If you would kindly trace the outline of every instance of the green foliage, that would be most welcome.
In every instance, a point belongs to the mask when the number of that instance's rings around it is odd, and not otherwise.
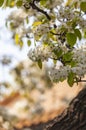
[[[23,41],[21,40],[20,39],[19,44],[20,48],[24,47],[23,46]]]
[[[31,2],[31,0],[26,0],[27,2]]]
[[[78,63],[74,60],[72,60],[69,62],[68,63],[71,67],[75,67],[77,64]]]
[[[63,55],[63,59],[66,61],[70,61],[72,58],[72,53],[71,52],[67,52],[67,53]]]
[[[32,26],[35,28],[36,27],[41,24],[43,23],[40,21],[35,21]]]
[[[86,38],[86,30],[84,30],[84,38]]]
[[[72,59],[72,52],[67,52],[67,53],[63,55],[63,60],[66,62],[70,62]]]
[[[20,41],[19,34],[15,34],[15,35],[14,39],[16,44],[19,44]]]
[[[56,55],[58,59],[61,57],[63,52],[62,49],[59,48],[58,50],[54,50],[54,54]]]
[[[84,64],[81,64],[86,61],[85,60],[82,62],[83,58],[82,57],[78,58],[75,57],[75,50],[78,52],[76,48],[77,43],[84,38],[86,38],[86,20],[84,17],[86,10],[86,2],[84,1],[80,2],[82,1],[67,0],[66,2],[61,0],[57,1],[51,0],[28,0],[24,1],[20,0],[14,1],[16,0],[7,0],[4,6],[7,7],[11,7],[18,6],[17,11],[13,15],[9,16],[7,23],[7,28],[9,24],[10,26],[11,32],[12,30],[14,34],[14,38],[16,45],[20,45],[21,48],[23,45],[23,43],[22,39],[26,37],[28,39],[27,41],[27,45],[31,47],[31,42],[34,41],[34,48],[36,49],[32,49],[28,55],[31,60],[34,61],[34,58],[37,63],[40,69],[42,69],[42,62],[47,61],[49,60],[47,59],[52,59],[54,65],[57,65],[57,61],[60,61],[63,67],[61,69],[61,65],[59,71],[62,70],[63,72],[65,67],[65,74],[62,76],[63,73],[60,73],[60,77],[55,71],[52,75],[55,79],[52,80],[54,81],[58,81],[58,80],[62,81],[68,78],[68,83],[71,87],[73,85],[75,76],[74,73],[79,77],[84,75],[82,72],[78,74],[79,67],[80,67],[84,68]],[[70,71],[68,70],[67,72],[67,67],[69,67]],[[74,72],[68,73],[73,70],[74,68]],[[85,58],[85,54],[83,51],[83,55]],[[1,6],[3,4],[2,0],[1,2]],[[58,72],[58,68],[56,71]],[[32,20],[31,21],[31,22],[28,21]],[[56,75],[57,77],[54,76]]]
[[[23,0],[18,0],[16,3],[17,7],[21,7],[23,2],[21,1]]]
[[[15,0],[6,0],[4,7],[10,6],[8,7],[14,7],[15,5]]]
[[[38,65],[41,70],[42,68],[42,61],[40,60],[38,60]]]
[[[74,29],[75,34],[79,39],[80,41],[82,37],[80,30],[78,29]]]
[[[83,12],[86,12],[86,2],[81,2],[80,7]]]
[[[4,1],[5,0],[0,0],[0,7],[3,5]]]
[[[75,75],[73,72],[70,72],[68,76],[68,77],[67,81],[70,87],[72,87],[74,83]]]
[[[32,45],[31,44],[31,40],[28,40],[27,43],[28,46]]]
[[[72,47],[75,45],[77,38],[75,34],[76,33],[67,33],[67,36],[66,34],[68,44]]]
[[[40,4],[42,5],[46,5],[47,0],[40,0]]]

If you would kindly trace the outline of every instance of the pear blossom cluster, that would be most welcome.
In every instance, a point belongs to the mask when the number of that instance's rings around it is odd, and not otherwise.
[[[65,2],[62,0],[50,0],[52,1],[48,0],[47,0],[46,5],[48,7],[51,9],[52,9],[62,4],[62,2]]]
[[[86,71],[86,49],[79,49],[76,47],[82,39],[86,37],[86,18],[85,7],[84,7],[82,2],[85,2],[85,0],[80,1],[78,0],[49,0],[45,1],[35,0],[26,1],[28,0],[23,0],[23,4],[21,10],[18,9],[18,13],[13,12],[10,16],[9,15],[8,21],[13,22],[15,28],[14,29],[15,33],[19,34],[20,37],[31,36],[34,40],[34,45],[36,45],[34,48],[30,49],[28,53],[28,57],[33,61],[37,62],[41,59],[41,62],[48,61],[48,59],[51,59],[56,62],[59,61],[61,62],[61,66],[59,67],[55,64],[54,63],[54,67],[49,70],[49,74],[52,80],[55,81],[60,81],[67,78],[70,72],[74,73],[77,77],[82,77],[85,75]],[[65,61],[64,55],[68,54],[69,53],[73,53],[71,57],[71,60],[76,64],[72,65],[72,64],[67,63],[72,61],[67,61],[67,56]],[[28,20],[32,18],[31,25],[27,27],[27,30],[25,27],[25,22],[24,22],[28,17]],[[73,39],[70,37],[73,36]],[[29,25],[29,24],[30,23],[26,24]]]
[[[48,61],[48,59],[54,59],[58,60],[58,58],[55,53],[56,52],[62,50],[64,55],[66,52],[67,54],[68,50],[67,47],[64,45],[65,46],[61,45],[59,47],[59,44],[49,44],[48,42],[48,45],[43,44],[41,45],[36,46],[38,47],[32,48],[30,49],[28,53],[28,57],[33,61],[38,61],[39,60],[44,61]]]
[[[64,66],[62,63],[61,65],[58,69],[55,64],[52,68],[49,69],[49,75],[53,81],[60,81],[61,79],[65,79],[67,78],[69,73],[72,72],[78,76],[79,77],[83,77],[86,73],[86,49],[82,48],[84,49],[74,49],[72,58],[75,62],[76,60],[76,65],[73,67],[69,66],[71,65]],[[56,47],[57,46],[53,46],[49,47],[51,46],[46,47],[42,45],[40,46],[39,46],[34,49],[29,51],[28,56],[32,61],[37,61],[39,60],[44,61],[44,60],[48,61],[49,58],[53,58],[52,59],[56,58],[53,52],[54,49],[55,51]],[[58,49],[59,49],[58,45],[57,48]]]
[[[35,29],[33,27],[33,32],[35,37],[37,37],[42,35],[42,36],[49,32],[50,28],[49,30],[49,26],[46,22],[45,24],[38,25]]]
[[[84,49],[85,50],[81,49],[76,51],[75,50],[74,56],[75,57],[73,57],[76,62],[78,62],[76,67],[74,67],[73,66],[72,71],[81,77],[85,75],[86,73],[86,50]]]
[[[34,37],[34,39],[39,40],[39,37],[43,36],[43,39],[46,38],[46,35],[49,31],[50,33],[51,27],[52,29],[54,28],[50,26],[56,24],[57,26],[57,28],[55,28],[56,33],[58,33],[58,30],[59,32],[62,26],[66,29],[68,30],[66,31],[73,31],[72,24],[73,20],[75,22],[76,26],[81,27],[79,28],[84,29],[86,24],[86,20],[81,16],[83,15],[80,15],[78,10],[74,10],[73,8],[67,7],[66,7],[62,4],[63,0],[55,0],[57,1],[51,0],[51,3],[50,0],[47,0],[46,5],[46,14],[47,12],[47,4],[48,4],[49,8],[53,8],[52,9],[51,11],[48,11],[48,16],[49,14],[52,19],[51,21],[37,25],[35,29],[32,26],[32,30],[29,31],[25,30],[25,26],[24,21],[28,18],[29,20],[32,15],[35,19],[34,18],[33,22],[36,21],[34,20],[39,21],[39,19],[43,17],[44,19],[45,17],[41,13],[37,13],[37,10],[32,9],[31,7],[26,11],[24,7],[23,7],[12,12],[9,16],[7,20],[8,21],[10,21],[15,32],[16,33],[23,33],[21,34],[22,36],[20,37],[26,36],[23,34],[28,34],[33,33]],[[58,26],[57,21],[60,22],[60,26]],[[29,4],[28,2],[24,0],[24,3],[28,3]],[[37,3],[39,6],[38,5],[39,9],[41,5]],[[56,8],[57,6],[58,4],[59,8]],[[57,41],[58,39],[58,34],[57,36]],[[56,9],[55,11],[54,9],[55,7]],[[79,1],[78,1],[79,3],[81,2]],[[60,5],[62,6],[59,6]]]
[[[71,70],[72,69],[68,66],[61,66],[59,69],[54,67],[50,68],[49,73],[49,75],[52,81],[56,82],[61,81],[61,79],[65,80],[67,78],[68,74]]]
[[[54,67],[49,70],[49,75],[51,79],[52,80],[58,82],[56,81],[61,81],[62,79],[66,79],[67,78],[69,73],[72,72],[75,74],[76,74],[76,76],[80,77],[84,77],[84,76],[86,73],[86,50],[83,50],[82,49],[74,51],[73,58],[76,62],[77,63],[76,66],[72,67],[68,66],[69,65],[65,66],[62,66],[62,65],[58,68],[54,66]]]
[[[78,49],[74,51],[73,59],[78,62],[84,64],[86,63],[86,49],[84,48],[80,49]]]
[[[81,16],[79,10],[76,9],[75,11],[73,8],[61,6],[60,7],[57,12],[56,17],[57,17],[57,21],[59,21],[61,23],[59,27],[61,26],[62,26],[68,30],[68,31],[72,31],[73,33],[73,29],[72,24],[75,23],[76,25],[75,26],[79,28],[81,28],[81,30],[84,30],[86,25],[86,20],[83,16],[82,18],[82,14]],[[58,29],[59,29],[58,27],[56,30],[58,33]]]
[[[59,9],[58,13],[57,14],[57,18],[58,20],[62,22],[61,20],[63,20],[64,18],[64,23],[66,19],[67,22],[67,20],[71,20],[80,15],[79,14],[79,13],[74,11],[72,8],[68,7],[64,8],[66,7],[61,6]]]
[[[45,45],[40,46],[42,45],[36,47],[36,48],[29,50],[28,55],[28,56],[32,61],[36,61],[41,60],[42,61],[46,60],[47,61],[50,56],[51,58],[52,52],[52,48],[54,48],[49,46],[47,47],[43,46]]]
[[[7,21],[9,21],[13,23],[14,28],[18,28],[22,23],[23,25],[24,19],[29,15],[22,9],[17,9],[19,10],[12,11],[10,15],[8,16]]]

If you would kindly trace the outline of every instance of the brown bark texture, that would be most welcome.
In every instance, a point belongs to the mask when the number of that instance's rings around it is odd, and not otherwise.
[[[84,88],[84,89],[80,91],[78,95],[73,99],[69,105],[69,106],[62,114],[51,121],[45,130],[86,130],[86,88]]]
[[[34,124],[28,127],[26,126],[21,129],[14,128],[16,129],[13,130],[86,130],[86,88],[84,88],[84,89],[80,91],[78,95],[73,99],[69,105],[70,106],[66,109],[65,109],[63,113],[52,120],[50,120],[47,122],[41,122],[38,124]]]

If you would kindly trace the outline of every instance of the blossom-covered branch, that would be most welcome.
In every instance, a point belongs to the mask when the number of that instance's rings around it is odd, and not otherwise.
[[[26,38],[28,46],[30,46],[34,42],[34,48],[30,50],[29,49],[28,56],[32,61],[37,62],[40,68],[42,68],[42,62],[47,61],[52,58],[53,64],[53,68],[49,69],[49,74],[52,80],[56,82],[61,81],[67,79],[69,85],[71,86],[76,82],[81,82],[80,77],[83,78],[86,73],[86,39],[85,41],[86,35],[86,18],[85,14],[86,10],[86,1],[84,0],[81,1],[77,0],[67,0],[66,2],[63,0],[28,0],[24,0],[20,2],[19,0],[13,4],[18,7],[16,11],[10,15],[7,21],[7,25],[11,28],[14,33],[14,39],[16,43],[22,47],[23,45],[23,38]],[[59,66],[58,61],[60,62],[61,66]],[[7,5],[10,6],[12,5]]]

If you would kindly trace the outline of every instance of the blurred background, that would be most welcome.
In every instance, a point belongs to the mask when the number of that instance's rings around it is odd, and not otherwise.
[[[49,77],[48,76],[48,68],[47,64],[44,63],[43,69],[41,70],[36,63],[34,63],[30,60],[28,59],[27,55],[29,48],[25,42],[22,48],[17,45],[15,45],[15,43],[13,39],[13,35],[11,31],[10,30],[6,28],[6,20],[8,16],[14,9],[10,9],[8,8],[4,10],[0,8],[0,130],[42,130],[46,124],[47,123],[53,119],[54,117],[58,115],[67,107],[70,102],[85,85],[86,84],[80,83],[77,85],[75,84],[71,89],[68,85],[66,81],[56,84],[52,83]]]

